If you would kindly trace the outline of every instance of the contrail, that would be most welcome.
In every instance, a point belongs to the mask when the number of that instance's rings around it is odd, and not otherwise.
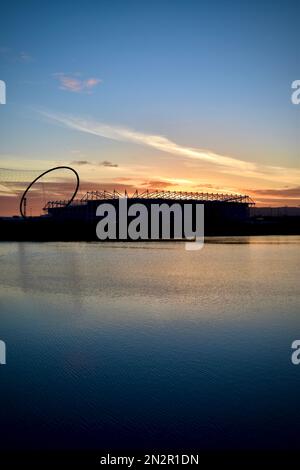
[[[207,150],[188,147],[178,144],[163,136],[152,134],[147,134],[123,127],[116,126],[72,116],[45,112],[41,112],[44,116],[69,128],[83,132],[117,141],[134,143],[154,148],[160,151],[179,156],[195,160],[199,160],[213,165],[218,166],[219,171],[238,176],[257,178],[292,184],[299,183],[300,177],[300,170],[296,168],[273,167],[249,162],[223,155]]]

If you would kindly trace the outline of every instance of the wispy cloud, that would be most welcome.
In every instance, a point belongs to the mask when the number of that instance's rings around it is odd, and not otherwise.
[[[59,81],[60,85],[60,89],[75,93],[91,93],[96,86],[102,82],[102,80],[98,78],[91,77],[86,79],[81,79],[79,74],[74,74],[56,73],[52,76]]]
[[[147,180],[149,181],[142,182],[141,185],[142,187],[146,187],[146,189],[166,189],[174,186],[178,186],[178,183],[165,180]]]
[[[32,56],[28,53],[23,51],[19,53],[17,60],[24,63],[28,63],[33,61],[34,60]]]
[[[275,207],[282,206],[289,206],[300,207],[300,185],[295,187],[288,188],[252,189],[247,189],[247,193],[251,195],[255,200],[258,205],[271,206]]]
[[[93,162],[86,160],[74,160],[70,162],[70,164],[75,165],[83,166],[84,165],[88,165],[95,166],[95,165],[107,167],[112,168],[117,168],[119,165],[110,161],[106,160],[103,161],[98,163]]]
[[[0,49],[0,58],[2,58],[6,61],[8,62],[12,62],[29,63],[34,61],[33,57],[28,53],[29,52],[23,51],[17,52],[11,48],[3,46],[1,46]]]
[[[101,161],[100,165],[106,167],[117,168],[119,165],[106,160],[102,162]]]
[[[74,160],[69,163],[72,165],[89,165],[92,163],[86,160]]]
[[[181,145],[171,140],[164,136],[159,135],[142,133],[132,129],[84,119],[74,116],[43,112],[44,116],[71,129],[114,140],[119,141],[139,144],[157,149],[157,150],[181,157],[200,161],[213,165],[219,172],[237,176],[263,179],[267,181],[279,182],[287,184],[298,184],[300,177],[300,170],[297,168],[291,168],[270,166],[249,162],[223,155],[204,149],[199,149]]]
[[[254,194],[262,196],[270,196],[268,197],[283,199],[283,198],[288,199],[298,199],[300,203],[300,186],[296,186],[298,187],[287,188],[271,189],[260,189],[252,190]]]

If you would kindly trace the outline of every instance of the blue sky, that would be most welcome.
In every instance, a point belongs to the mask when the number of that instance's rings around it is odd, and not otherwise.
[[[0,107],[0,158],[2,167],[23,169],[30,168],[42,169],[52,162],[86,161],[80,165],[83,178],[117,182],[125,178],[138,185],[153,181],[182,189],[206,188],[256,192],[259,198],[264,198],[263,191],[274,191],[272,197],[284,198],[284,191],[299,187],[299,143],[300,107],[291,104],[291,82],[300,78],[299,27],[300,3],[296,1],[113,1],[63,1],[57,2],[13,1],[1,6],[0,55],[0,78],[7,84],[7,104]],[[153,145],[153,136],[167,139],[165,147]],[[102,168],[94,167],[104,160],[119,166]],[[189,149],[196,149],[199,155],[189,155]],[[237,164],[225,161],[222,157],[236,160]]]

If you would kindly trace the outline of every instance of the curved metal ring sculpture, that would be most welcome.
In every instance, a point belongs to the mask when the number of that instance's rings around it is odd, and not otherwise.
[[[23,218],[27,217],[23,210],[24,201],[26,197],[26,195],[32,186],[41,178],[47,174],[53,171],[57,170],[66,169],[71,171],[75,174],[76,178],[76,187],[72,196],[65,205],[64,207],[68,207],[72,202],[76,196],[76,195],[78,191],[80,182],[79,177],[79,175],[76,170],[75,171],[72,167],[66,166],[58,166],[50,169],[46,171],[41,174],[31,182],[24,192],[21,199],[19,209],[20,209],[20,213]]]

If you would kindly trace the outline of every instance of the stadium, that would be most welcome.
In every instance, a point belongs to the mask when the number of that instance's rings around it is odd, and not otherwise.
[[[175,204],[180,207],[189,204],[194,212],[197,205],[201,203],[204,207],[204,237],[215,236],[266,235],[299,234],[300,220],[299,211],[290,215],[285,211],[267,211],[262,208],[255,208],[255,202],[248,195],[156,190],[135,191],[130,194],[125,190],[124,192],[103,190],[87,191],[83,196],[77,197],[79,186],[79,175],[73,168],[64,166],[50,169],[38,176],[28,186],[20,199],[20,216],[0,218],[0,240],[8,240],[77,241],[99,241],[96,234],[96,227],[101,218],[97,214],[97,209],[100,205],[109,204],[115,208],[117,219],[119,215],[119,201],[125,197],[128,209],[135,204],[143,204],[150,214],[153,206],[163,206],[169,208],[170,222],[170,233],[169,240],[178,240],[174,231],[174,220],[171,211]],[[69,199],[58,199],[48,200],[43,207],[42,215],[32,216],[27,209],[27,201],[28,191],[45,175],[56,170],[69,169],[76,175],[76,183],[74,192]],[[127,230],[125,235],[119,236],[118,222],[116,222],[116,231],[117,235],[114,240],[121,241],[133,241]],[[166,237],[160,232],[158,239],[166,241]],[[149,216],[148,225],[150,235],[151,231],[151,219]],[[128,217],[128,225],[134,218]]]

